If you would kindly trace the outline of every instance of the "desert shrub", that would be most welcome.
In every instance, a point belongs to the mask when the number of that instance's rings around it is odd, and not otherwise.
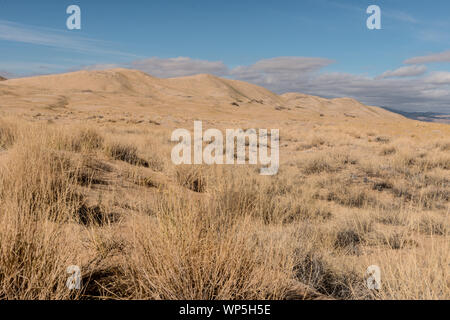
[[[81,150],[91,151],[92,150],[100,149],[103,147],[104,139],[102,135],[98,133],[95,129],[91,128],[81,130],[76,136],[75,139],[75,143],[79,145]]]
[[[412,228],[417,231],[426,235],[438,235],[445,236],[449,234],[449,225],[448,218],[444,217],[440,217],[428,214],[422,217]]]
[[[386,146],[385,148],[384,146],[380,152],[380,155],[385,156],[394,154],[398,151],[397,150],[394,146]]]
[[[298,279],[302,282],[308,284],[319,292],[328,296],[343,299],[353,299],[357,297],[360,299],[370,298],[372,296],[364,286],[364,279],[353,270],[341,270],[335,267],[332,263],[328,262],[326,257],[323,254],[315,252],[300,253],[302,254],[297,253],[298,257],[297,263],[294,270]]]
[[[206,192],[208,184],[208,176],[206,172],[207,169],[205,167],[193,165],[194,166],[185,165],[187,166],[178,166],[176,172],[176,176],[177,180],[180,185],[189,189],[195,192],[201,193]]]
[[[347,153],[339,152],[334,152],[336,153],[316,154],[305,158],[299,166],[303,167],[304,173],[309,175],[322,173],[323,172],[333,173],[339,171],[347,165],[354,165],[358,163],[358,159]]]
[[[43,128],[40,129],[46,132],[47,135],[46,139],[47,147],[58,150],[77,152],[90,152],[103,148],[104,138],[96,129],[89,127],[70,127],[70,131],[63,127],[55,127],[47,130]]]
[[[398,231],[390,233],[387,235],[383,236],[382,241],[383,243],[393,250],[398,250],[410,247],[417,246],[416,242],[410,238],[408,233],[404,231]]]
[[[354,246],[360,244],[362,241],[362,239],[359,233],[358,234],[355,230],[349,229],[345,229],[347,230],[342,230],[338,232],[336,237],[335,246],[338,247],[344,248],[350,246]]]
[[[355,185],[351,186],[343,186],[337,185],[335,186],[330,186],[328,194],[326,199],[329,201],[334,201],[342,205],[350,207],[362,208],[371,205],[376,205],[378,202],[377,198],[373,195],[370,191],[363,187]]]
[[[440,205],[441,202],[448,203],[450,198],[450,191],[448,187],[442,186],[428,186],[428,187],[421,189],[417,196],[415,200],[421,205],[425,208],[432,209]]]
[[[107,173],[112,171],[112,168],[107,164],[94,158],[86,156],[82,156],[82,157],[75,160],[72,159],[71,164],[70,174],[76,178],[77,183],[83,186],[90,186],[93,184],[99,184],[104,185],[108,184],[103,175]]]
[[[333,215],[331,211],[328,207],[319,204],[314,200],[309,198],[301,197],[300,199],[288,197],[290,198],[275,199],[275,202],[277,205],[279,213],[278,215],[283,218],[283,222],[287,223],[291,223],[295,221],[312,221],[318,222],[327,220],[331,219]]]
[[[136,146],[130,144],[118,142],[111,142],[105,146],[105,151],[107,155],[114,159],[126,162],[133,165],[137,165],[146,167],[150,166],[146,160],[142,159],[138,156],[138,150]]]
[[[153,154],[148,157],[147,156],[148,167],[152,169],[153,171],[158,172],[162,172],[165,170],[166,166],[166,164],[163,158],[160,156],[156,154]]]
[[[382,143],[386,143],[390,142],[390,138],[385,136],[377,136],[375,139],[376,142]]]
[[[336,233],[336,239],[334,243],[335,247],[340,248],[344,248],[350,246],[354,246],[368,241],[369,235],[374,229],[374,224],[373,220],[369,217],[365,216],[355,217],[345,222]]]
[[[4,121],[0,121],[0,150],[2,149],[6,149],[12,146],[14,143],[16,139],[17,131],[17,127],[13,123]]]
[[[313,148],[317,148],[326,144],[327,142],[323,137],[317,136],[313,136],[309,141],[302,144],[297,148],[298,152],[300,150],[305,150]]]
[[[311,158],[310,158],[305,162],[304,167],[304,172],[307,174],[315,174],[323,172],[331,172],[335,170],[336,170],[336,168],[329,158],[327,158],[323,156],[316,156]]]

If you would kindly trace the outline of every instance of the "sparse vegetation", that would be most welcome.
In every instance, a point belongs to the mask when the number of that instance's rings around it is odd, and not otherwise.
[[[411,137],[410,126],[401,133],[397,123],[383,127],[355,122],[351,134],[338,125],[323,125],[324,118],[303,129],[294,124],[281,131],[281,163],[279,175],[271,177],[260,176],[256,166],[174,166],[169,159],[172,145],[168,138],[174,127],[137,121],[129,123],[95,117],[81,124],[74,123],[70,125],[10,118],[0,121],[0,299],[284,299],[290,297],[308,299],[320,296],[339,299],[446,299],[450,298],[448,254],[449,249],[449,194],[450,172],[447,140],[438,135],[421,140]],[[364,276],[367,266],[380,265],[382,272],[382,289],[375,294],[366,288]],[[81,291],[68,291],[66,267],[80,265],[83,278]],[[299,283],[309,292],[299,291]]]

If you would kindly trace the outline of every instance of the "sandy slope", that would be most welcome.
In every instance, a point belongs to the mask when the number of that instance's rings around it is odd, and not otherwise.
[[[329,99],[297,93],[287,93],[280,96],[285,100],[289,106],[296,107],[302,109],[319,112],[325,115],[341,116],[343,115],[347,117],[361,117],[394,118],[401,118],[401,116],[377,107],[367,106],[354,99],[348,98],[343,98]]]

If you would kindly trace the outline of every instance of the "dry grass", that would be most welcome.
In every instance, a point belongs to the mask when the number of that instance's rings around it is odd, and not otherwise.
[[[54,151],[45,149],[45,138],[36,138],[34,130],[11,149],[7,159],[1,168],[0,193],[1,202],[0,209],[0,297],[7,299],[62,299],[75,298],[80,294],[68,291],[65,285],[67,277],[65,273],[67,267],[78,262],[76,246],[78,241],[71,233],[71,223],[74,219],[81,200],[74,187],[75,180],[72,174],[75,169],[69,165],[65,158]]]
[[[135,217],[132,222],[133,237],[129,245],[131,254],[121,263],[123,270],[122,278],[126,279],[127,297],[144,299],[281,299],[288,286],[292,274],[294,249],[289,235],[281,235],[277,238],[267,236],[259,232],[260,222],[249,217],[228,216],[220,216],[215,208],[199,208],[187,200],[177,200],[171,197],[163,197],[160,201],[158,210],[155,217]],[[274,230],[274,234],[280,231]]]
[[[295,283],[301,282],[311,290],[330,297],[348,299],[446,299],[450,298],[449,273],[449,169],[448,141],[438,138],[432,141],[414,142],[411,137],[398,138],[392,131],[388,134],[374,129],[365,134],[347,133],[339,127],[318,127],[318,136],[294,128],[282,137],[282,163],[279,174],[273,177],[261,177],[254,166],[173,166],[170,161],[169,128],[151,129],[144,124],[121,126],[72,125],[68,127],[55,124],[24,123],[10,118],[0,122],[0,299],[284,299]],[[365,269],[374,263],[382,269],[382,289],[375,294],[365,288]],[[80,265],[83,274],[82,290],[70,291],[66,287],[68,265]]]

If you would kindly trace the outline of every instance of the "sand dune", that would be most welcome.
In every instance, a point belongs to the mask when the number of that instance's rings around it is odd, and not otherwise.
[[[3,81],[0,87],[3,107],[23,112],[31,108],[37,109],[41,108],[50,109],[65,107],[76,110],[91,111],[108,108],[131,112],[150,111],[162,108],[191,115],[195,112],[202,117],[216,119],[231,113],[235,117],[252,115],[262,119],[275,117],[281,119],[292,116],[301,117],[322,117],[327,116],[349,118],[401,119],[403,117],[380,108],[366,106],[351,98],[328,99],[297,93],[289,93],[278,95],[264,88],[245,82],[221,78],[206,74],[185,77],[164,79],[153,77],[141,71],[125,69],[111,69],[103,71],[80,71],[71,73],[23,78]],[[136,106],[146,108],[142,110]]]

